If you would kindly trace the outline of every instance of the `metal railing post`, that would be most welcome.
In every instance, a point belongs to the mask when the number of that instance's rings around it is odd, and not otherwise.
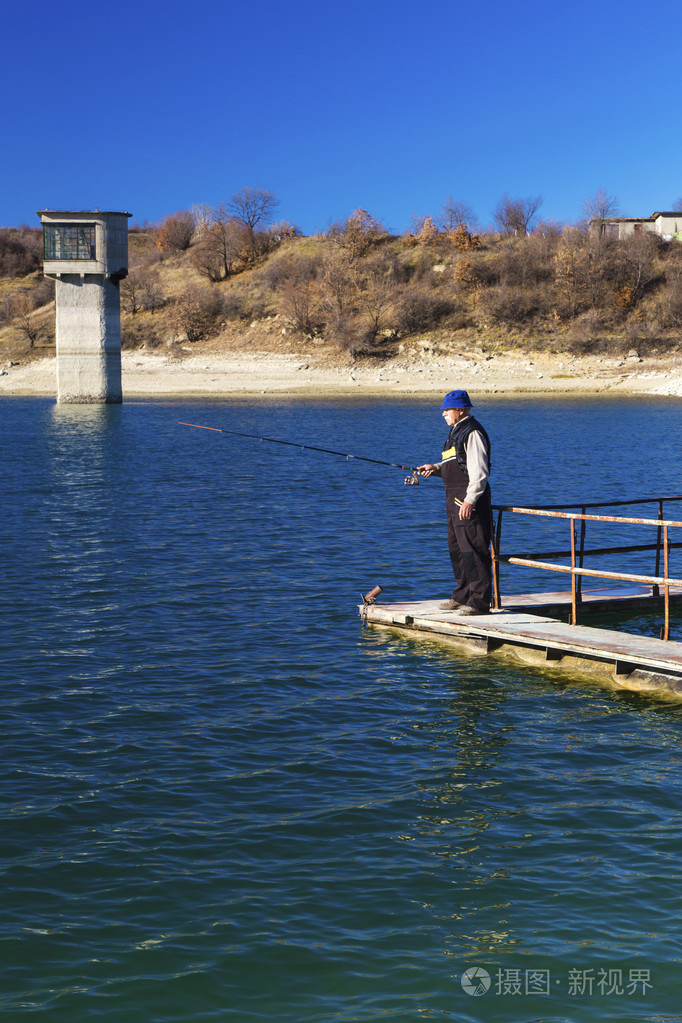
[[[575,522],[575,518],[570,517],[571,541],[571,577],[572,599],[571,624],[577,626],[577,588],[576,561],[576,545]]]
[[[579,567],[582,568],[584,555],[586,528],[586,522],[585,518],[581,518],[579,554]],[[582,599],[582,576],[578,576],[576,597],[578,604]],[[581,505],[581,513],[584,517],[586,513],[586,507]]]
[[[660,562],[661,544],[662,534],[660,525],[657,529],[657,543],[654,576],[660,576]],[[659,520],[663,520],[663,500],[659,498],[658,505],[658,516]],[[660,592],[658,584],[652,584],[652,596],[658,596]]]
[[[665,620],[661,638],[664,640],[669,640],[670,627],[669,604],[669,563],[668,540],[668,527],[666,523],[663,528],[664,562],[664,576],[665,580],[664,589],[664,608]]]
[[[493,521],[493,526],[491,543],[493,562],[493,605],[496,610],[501,609],[500,576],[500,567],[499,556],[501,536],[502,514],[502,509],[499,508],[496,529]]]

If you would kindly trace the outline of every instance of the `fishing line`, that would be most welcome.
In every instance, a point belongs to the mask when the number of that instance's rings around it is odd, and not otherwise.
[[[304,450],[310,450],[342,457],[348,460],[353,459],[396,468],[408,471],[413,474],[404,481],[408,485],[418,485],[417,467],[390,462],[366,456],[361,456],[322,447],[309,445],[237,431],[194,424],[179,421],[179,425],[248,438],[255,440],[295,447]]]

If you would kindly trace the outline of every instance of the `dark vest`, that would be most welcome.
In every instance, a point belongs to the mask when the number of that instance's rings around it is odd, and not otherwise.
[[[469,415],[452,427],[449,434],[442,454],[441,475],[447,493],[452,495],[459,501],[464,500],[469,483],[469,478],[466,466],[466,450],[468,437],[475,431],[479,432],[484,438],[490,469],[490,455],[491,447],[489,438],[485,430],[475,418]],[[489,487],[487,487],[479,502],[485,498],[489,501]]]

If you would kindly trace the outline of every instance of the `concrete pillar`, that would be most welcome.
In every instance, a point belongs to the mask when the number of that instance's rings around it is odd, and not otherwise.
[[[62,403],[120,403],[122,399],[121,365],[120,301],[119,282],[127,273],[127,214],[97,211],[38,211],[44,226],[45,249],[44,272],[55,279],[57,367],[57,402]]]
[[[86,274],[82,278],[77,275],[63,275],[56,280],[57,402],[62,403],[120,403],[122,399],[121,366],[120,303],[119,285],[108,279]]]

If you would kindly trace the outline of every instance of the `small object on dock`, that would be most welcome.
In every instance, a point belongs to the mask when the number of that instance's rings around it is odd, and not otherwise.
[[[368,605],[376,603],[376,599],[382,592],[382,587],[379,585],[375,585],[367,594],[363,595],[362,594],[363,604]]]
[[[375,604],[377,598],[382,591],[382,587],[379,585],[375,585],[367,594],[361,595],[363,602],[361,610],[361,615],[364,628],[367,622],[367,616],[370,606]]]

